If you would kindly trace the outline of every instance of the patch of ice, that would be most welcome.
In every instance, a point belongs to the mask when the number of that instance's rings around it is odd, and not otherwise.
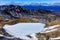
[[[15,37],[22,38],[23,39],[27,39],[26,35],[31,35],[29,34],[37,33],[43,30],[45,25],[46,24],[40,23],[17,23],[19,24],[11,25],[6,25],[3,27],[6,31],[8,33],[14,36]],[[34,36],[33,38],[35,38]],[[32,34],[32,36],[33,36],[33,35]]]

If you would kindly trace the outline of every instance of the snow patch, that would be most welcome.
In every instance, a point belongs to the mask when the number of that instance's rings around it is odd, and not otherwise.
[[[46,28],[44,28],[44,30],[39,33],[47,33],[52,32],[58,30],[57,27],[59,27],[60,25],[53,25],[55,26],[50,26]]]
[[[60,40],[60,36],[55,38],[51,38],[48,40]]]
[[[45,24],[41,23],[17,23],[19,24],[11,25],[6,25],[3,27],[6,31],[8,33],[11,35],[13,35],[15,37],[23,39],[30,39],[26,37],[26,35],[30,35],[33,36],[32,40],[33,39],[36,39],[35,34],[32,33],[38,33],[44,29]],[[32,34],[33,35],[31,35],[31,34]]]

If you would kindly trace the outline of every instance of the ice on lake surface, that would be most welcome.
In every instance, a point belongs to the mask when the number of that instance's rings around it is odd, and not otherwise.
[[[19,24],[11,25],[6,25],[3,27],[6,31],[8,33],[14,36],[19,38],[23,38],[25,35],[29,35],[35,33],[41,32],[44,28],[45,24],[41,23],[17,23]]]

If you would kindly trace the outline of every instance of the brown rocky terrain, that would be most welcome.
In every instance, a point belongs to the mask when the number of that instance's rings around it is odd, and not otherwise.
[[[45,25],[46,23],[46,27],[56,25],[60,25],[60,20],[56,20],[51,22],[46,22]]]

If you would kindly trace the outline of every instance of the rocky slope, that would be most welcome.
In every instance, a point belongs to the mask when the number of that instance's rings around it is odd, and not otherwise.
[[[0,7],[0,16],[4,18],[4,19],[15,20],[13,19],[24,18],[22,17],[27,18],[33,18],[31,19],[35,18],[35,21],[37,19],[41,22],[47,22],[48,20],[48,22],[58,19],[60,19],[59,16],[60,18],[60,13],[51,11],[44,10],[40,9],[34,10],[22,8],[21,6],[17,5],[3,5],[1,6]],[[58,13],[58,14],[57,15],[57,13]]]

